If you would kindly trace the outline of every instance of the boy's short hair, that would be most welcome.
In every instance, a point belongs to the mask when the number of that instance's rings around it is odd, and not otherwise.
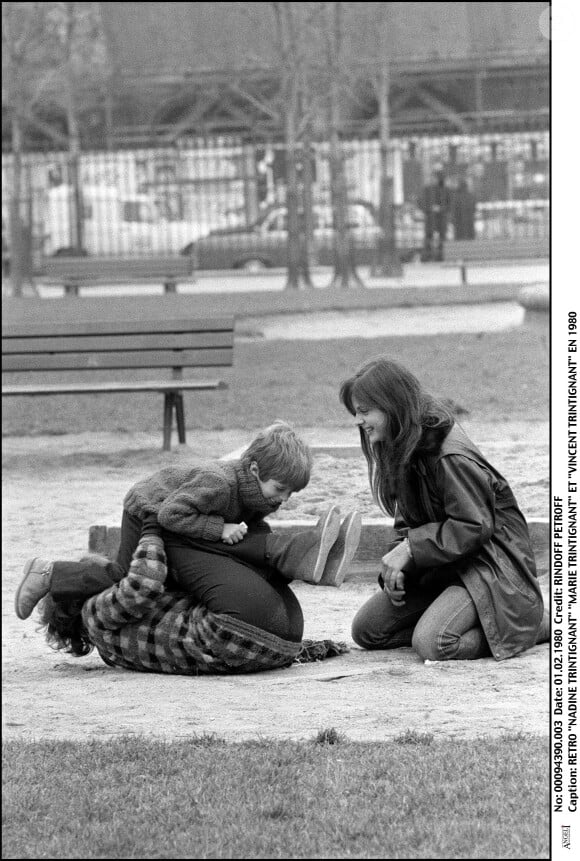
[[[302,490],[309,483],[313,460],[311,451],[307,444],[301,439],[287,422],[278,420],[258,433],[241,456],[242,463],[248,466],[254,460],[258,466],[260,481],[275,479],[294,491]]]

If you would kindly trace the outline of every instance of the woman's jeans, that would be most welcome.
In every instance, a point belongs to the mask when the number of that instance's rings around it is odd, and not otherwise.
[[[458,580],[447,586],[440,594],[413,588],[406,592],[404,606],[394,606],[385,592],[381,591],[374,595],[360,608],[352,623],[352,637],[359,646],[366,649],[390,649],[412,646],[423,660],[471,660],[490,656],[491,652],[480,624],[475,606],[466,588]]]

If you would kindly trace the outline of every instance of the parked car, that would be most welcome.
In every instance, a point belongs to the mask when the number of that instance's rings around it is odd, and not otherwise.
[[[286,205],[277,205],[270,208],[248,227],[242,226],[215,230],[184,247],[182,253],[195,255],[197,269],[246,269],[252,271],[270,267],[283,267],[287,266],[288,218]],[[379,239],[382,233],[374,206],[366,201],[352,201],[348,206],[348,225],[353,243],[356,262],[361,265],[369,265],[374,262]],[[313,208],[313,241],[310,249],[312,265],[333,265],[334,232],[332,207],[325,203],[314,203]],[[399,249],[406,233],[412,236],[410,246],[403,249],[403,259],[410,259],[422,248],[422,225],[419,231],[406,231],[401,212],[397,229]]]

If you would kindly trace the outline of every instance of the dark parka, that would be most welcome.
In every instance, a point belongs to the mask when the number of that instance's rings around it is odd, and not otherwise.
[[[436,453],[417,453],[411,467],[406,492],[399,497],[395,517],[395,527],[408,537],[417,571],[409,578],[417,587],[442,584],[458,576],[474,601],[483,630],[494,658],[500,660],[514,656],[534,645],[543,613],[543,601],[537,578],[534,556],[525,519],[506,480],[486,459],[458,425],[454,425]]]

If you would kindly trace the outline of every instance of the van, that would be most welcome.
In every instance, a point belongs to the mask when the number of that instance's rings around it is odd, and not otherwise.
[[[160,217],[153,198],[145,194],[123,194],[114,187],[82,185],[80,193],[82,214],[82,243],[81,254],[105,256],[135,256],[159,254],[177,254],[197,239],[200,231],[194,225],[183,221],[174,221]],[[45,254],[49,256],[76,253],[76,213],[74,187],[64,184],[50,189],[47,193],[45,220]]]

